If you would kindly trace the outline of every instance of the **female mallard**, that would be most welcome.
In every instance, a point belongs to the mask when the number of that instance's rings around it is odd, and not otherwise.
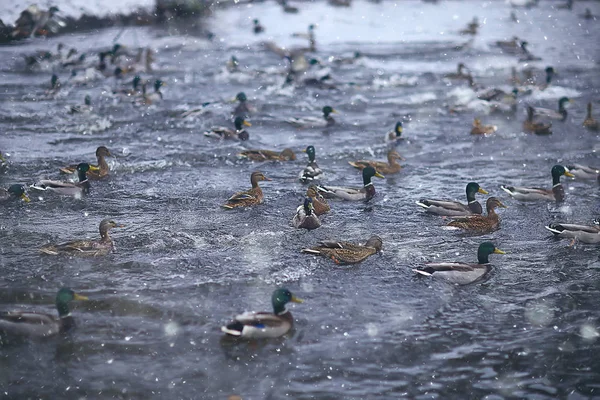
[[[297,228],[303,228],[309,230],[315,229],[321,226],[321,222],[315,212],[313,204],[312,198],[307,196],[304,201],[303,205],[299,206],[295,215],[292,221],[293,226]]]
[[[527,117],[523,124],[523,128],[525,132],[533,133],[539,135],[545,135],[552,134],[551,128],[552,124],[551,123],[535,122],[534,119],[534,111],[533,107],[529,106],[527,108]]]
[[[470,72],[468,68],[463,63],[459,63],[457,66],[457,72],[455,73],[449,73],[445,75],[446,78],[451,79],[456,79],[458,80],[463,79],[467,80],[472,79],[471,73]]]
[[[317,188],[319,192],[323,194],[324,197],[329,198],[335,198],[348,201],[368,201],[374,197],[376,193],[374,185],[371,181],[372,177],[384,178],[384,176],[378,172],[371,166],[367,166],[362,170],[363,182],[364,186],[361,188],[354,188],[330,186],[318,186]]]
[[[298,128],[317,128],[322,127],[322,128],[331,126],[335,124],[335,120],[330,114],[338,112],[328,105],[322,108],[323,118],[312,117],[298,118],[290,118],[284,121]]]
[[[26,202],[30,202],[30,199],[25,192],[24,186],[19,184],[10,185],[8,189],[0,188],[0,202],[5,202],[20,199]]]
[[[385,137],[386,142],[393,143],[399,141],[403,139],[401,136],[403,132],[403,126],[401,121],[398,121],[395,126],[393,130],[388,132]]]
[[[588,166],[584,166],[579,164],[568,165],[567,168],[568,170],[575,178],[583,180],[595,180],[600,179],[600,169]]]
[[[395,150],[389,150],[387,155],[388,163],[379,161],[368,160],[350,161],[349,164],[354,167],[362,170],[363,169],[368,166],[372,166],[377,171],[383,174],[393,174],[397,173],[401,170],[401,166],[397,160],[404,160]]]
[[[243,118],[245,117],[237,116],[234,121],[235,131],[229,128],[216,126],[211,128],[210,130],[204,132],[204,136],[220,139],[224,139],[239,140],[244,141],[249,139],[249,133],[242,126],[250,126],[252,125]]]
[[[483,242],[478,249],[478,263],[450,262],[446,262],[430,263],[412,270],[420,275],[438,277],[460,285],[464,285],[476,282],[482,280],[488,274],[491,269],[488,257],[492,254],[506,254],[505,252],[495,247],[493,243],[489,242]]]
[[[90,186],[87,176],[87,172],[91,169],[88,163],[81,163],[77,165],[78,180],[80,181],[74,183],[72,182],[67,182],[48,180],[42,180],[30,187],[37,190],[56,192],[61,195],[80,196],[89,192]]]
[[[324,174],[317,164],[315,159],[316,153],[314,146],[310,145],[306,149],[302,151],[308,154],[309,161],[307,165],[300,174],[299,178],[302,183],[306,183],[315,180],[322,179]]]
[[[519,187],[502,185],[501,188],[511,196],[517,200],[524,201],[547,200],[550,201],[562,202],[565,196],[565,192],[559,178],[563,175],[570,177],[574,177],[574,175],[569,172],[569,170],[561,165],[556,165],[551,168],[552,182],[553,185],[551,190],[541,188]]]
[[[597,131],[600,130],[600,123],[592,117],[592,104],[590,101],[587,106],[587,114],[585,119],[583,123],[583,126],[588,129],[593,131]]]
[[[251,180],[252,188],[246,191],[236,193],[228,199],[226,204],[222,205],[223,208],[230,209],[241,207],[245,207],[257,205],[263,203],[264,197],[263,193],[258,183],[260,181],[271,181],[271,179],[267,178],[260,172],[253,172],[251,175]]]
[[[240,92],[235,97],[234,101],[239,101],[233,112],[233,116],[236,117],[240,116],[246,118],[247,118],[255,111],[253,107],[248,103],[246,94],[244,92]]]
[[[109,166],[105,158],[107,157],[111,157],[112,155],[108,149],[104,146],[99,146],[96,151],[96,154],[98,165],[90,165],[90,169],[87,173],[87,179],[101,179],[109,175]],[[77,165],[72,165],[70,166],[61,168],[60,171],[67,174],[73,174],[77,169]]]
[[[275,290],[272,296],[273,313],[265,312],[248,312],[235,316],[233,321],[220,329],[229,336],[255,339],[279,337],[289,332],[293,325],[293,316],[285,307],[288,302],[301,303],[304,301],[294,296],[288,289],[282,288]]]
[[[361,262],[370,256],[379,252],[382,250],[382,241],[380,237],[376,235],[372,235],[364,245],[354,244],[349,242],[337,241],[323,241],[318,243],[318,245],[311,248],[303,249],[302,252],[315,255],[320,255],[331,259],[337,264],[353,264]]]
[[[249,150],[243,151],[238,154],[239,157],[248,159],[254,161],[291,161],[296,160],[296,156],[292,149],[287,148],[280,152],[268,150]]]
[[[330,207],[327,201],[318,191],[317,187],[314,185],[310,185],[306,192],[306,196],[311,198],[314,210],[314,213],[318,216],[322,215],[330,211]]]
[[[556,120],[565,121],[568,115],[565,105],[568,103],[572,103],[572,100],[567,97],[562,97],[559,99],[558,112],[554,110],[544,108],[540,108],[532,107],[534,115],[543,116]]]
[[[497,131],[497,126],[493,125],[483,125],[479,119],[475,118],[473,122],[473,126],[470,133],[472,134],[479,135],[486,135],[491,134]]]
[[[600,219],[593,220],[594,226],[570,224],[553,223],[545,227],[557,237],[564,238],[573,238],[572,245],[577,240],[584,243],[593,244],[600,243]]]
[[[79,240],[61,243],[59,244],[50,244],[43,246],[40,250],[41,253],[52,255],[72,255],[93,257],[104,256],[114,250],[114,243],[109,234],[109,230],[113,228],[120,228],[125,226],[109,219],[105,219],[100,222],[99,228],[100,236],[100,240]]]
[[[489,197],[486,202],[487,216],[480,215],[478,214],[456,218],[447,225],[450,226],[472,232],[485,233],[493,231],[499,228],[500,220],[498,215],[495,211],[496,206],[497,207],[507,208],[497,197]]]
[[[87,297],[79,295],[69,288],[63,288],[58,291],[56,298],[56,307],[58,311],[58,318],[50,314],[22,311],[0,312],[0,331],[6,334],[24,337],[46,337],[55,335],[66,332],[75,326],[75,322],[69,310],[69,303],[74,300],[88,300]]]
[[[479,186],[479,184],[475,182],[469,182],[466,187],[467,205],[454,201],[423,199],[421,199],[415,203],[424,208],[426,212],[442,216],[462,216],[474,214],[481,214],[483,211],[480,203],[475,198],[475,193],[488,194],[488,192]]]

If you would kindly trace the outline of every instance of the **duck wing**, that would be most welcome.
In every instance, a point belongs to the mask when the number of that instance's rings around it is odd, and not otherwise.
[[[322,194],[326,198],[337,198],[349,201],[354,201],[367,199],[367,191],[363,188],[340,187],[334,186],[317,186],[318,192]]]
[[[468,206],[456,201],[435,200],[429,199],[422,199],[415,203],[424,208],[427,212],[439,215],[446,216],[460,216],[471,215],[472,213]]]

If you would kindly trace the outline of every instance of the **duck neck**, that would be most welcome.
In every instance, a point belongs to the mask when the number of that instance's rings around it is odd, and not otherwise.
[[[78,178],[80,183],[83,183],[87,181],[87,175],[86,171],[78,170]]]
[[[61,301],[57,301],[56,304],[56,309],[57,307],[59,317],[62,318],[68,317],[70,315],[70,311],[68,305],[68,303]]]
[[[587,106],[587,112],[586,119],[592,119],[592,105],[590,102]]]
[[[369,200],[375,196],[376,192],[375,188],[372,182],[370,177],[365,177],[363,178],[364,184],[364,188],[366,192],[366,200]]]
[[[472,203],[476,201],[475,196],[475,192],[471,191],[467,191],[466,194],[468,203]]]
[[[398,166],[399,164],[395,155],[391,154],[389,154],[388,157],[388,164],[392,166]]]
[[[487,252],[483,251],[478,251],[478,263],[481,264],[489,264],[489,255]]]
[[[110,237],[108,227],[102,226],[100,227],[100,231],[101,241],[104,242],[111,242],[112,240]]]
[[[490,218],[498,219],[498,215],[495,210],[495,206],[491,206],[487,207],[487,216]]]
[[[253,177],[251,179],[251,184],[253,189],[258,188],[259,188],[258,179],[259,178]]]
[[[553,180],[552,185],[553,183],[553,188],[557,186],[561,186],[560,177],[561,176],[557,174],[553,174],[552,176]]]
[[[288,313],[288,311],[285,307],[285,304],[281,303],[275,303],[273,304],[274,314],[278,315],[282,315]]]
[[[109,167],[104,156],[102,155],[98,155],[97,158],[98,165],[100,169],[100,171],[106,171],[110,168]]]

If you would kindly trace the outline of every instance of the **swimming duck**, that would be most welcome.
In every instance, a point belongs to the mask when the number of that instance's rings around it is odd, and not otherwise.
[[[534,119],[534,111],[533,107],[529,106],[527,108],[527,117],[523,124],[523,128],[525,132],[534,133],[538,135],[547,135],[552,134],[551,128],[552,124],[551,123],[535,122]]]
[[[233,112],[233,116],[236,117],[241,116],[247,119],[253,111],[254,113],[254,109],[247,101],[247,95],[243,92],[239,92],[236,96],[234,100],[239,101]]]
[[[321,226],[321,223],[318,217],[314,211],[314,207],[313,205],[312,198],[307,196],[304,201],[303,205],[299,206],[292,220],[292,225],[297,228],[303,228],[309,230],[315,229]]]
[[[295,296],[288,289],[280,288],[273,292],[272,299],[273,313],[265,312],[248,312],[235,316],[233,321],[221,328],[222,332],[226,333],[227,335],[252,339],[273,338],[282,336],[289,332],[293,325],[293,316],[285,307],[287,303],[291,302],[298,303],[303,303],[303,301]]]
[[[260,181],[272,181],[268,178],[261,172],[253,172],[251,175],[251,182],[252,188],[248,190],[236,193],[228,199],[226,204],[221,206],[226,209],[231,209],[239,207],[247,207],[262,204],[264,200],[263,192],[258,183]]]
[[[508,193],[509,195],[517,200],[524,201],[546,200],[551,201],[562,202],[565,196],[565,192],[559,178],[563,175],[570,177],[574,177],[574,175],[570,173],[568,169],[561,165],[556,165],[551,168],[551,173],[553,181],[552,189],[534,188],[501,185],[501,189]]]
[[[573,6],[573,0],[567,0],[566,3],[558,4],[556,7],[559,9],[566,9],[571,10]]]
[[[40,252],[49,255],[73,255],[87,257],[93,257],[104,256],[114,250],[114,243],[109,235],[109,230],[113,228],[121,228],[125,225],[119,224],[109,219],[105,219],[100,222],[99,228],[100,236],[100,240],[79,240],[61,243],[59,244],[47,244],[40,249]]]
[[[18,310],[20,311],[0,312],[0,331],[6,334],[24,337],[46,337],[55,335],[66,332],[75,327],[75,322],[70,312],[69,303],[74,300],[88,300],[87,297],[75,293],[72,289],[67,288],[63,288],[58,291],[55,302],[58,313],[58,318],[50,314],[26,311]]]
[[[474,283],[483,280],[491,269],[489,262],[489,255],[494,254],[506,254],[505,252],[495,247],[494,243],[488,242],[483,242],[478,249],[478,263],[450,262],[444,262],[430,263],[418,268],[412,270],[416,273],[425,276],[431,276],[441,278],[455,284],[464,285]]]
[[[280,0],[279,2],[282,7],[284,12],[287,13],[294,14],[298,13],[299,9],[297,7],[289,5],[290,4],[286,1],[288,0]]]
[[[26,202],[30,202],[30,198],[26,194],[24,186],[19,184],[11,184],[8,189],[0,188],[0,202],[5,202],[20,199]]]
[[[588,129],[593,131],[597,131],[600,130],[600,123],[592,117],[592,104],[590,101],[587,106],[587,114],[585,119],[583,123],[583,126]]]
[[[371,181],[372,177],[385,178],[383,175],[378,172],[371,166],[367,166],[362,170],[363,182],[364,186],[360,188],[339,187],[333,186],[318,186],[317,189],[325,198],[334,198],[349,201],[369,201],[374,197],[376,193],[374,185]]]
[[[309,48],[307,49],[309,53],[310,52],[315,53],[316,51],[316,40],[314,30],[315,32],[315,25],[311,23],[308,27],[308,29],[307,33],[295,33],[291,35],[294,37],[300,37],[308,39],[309,43]]]
[[[486,202],[487,216],[480,215],[478,214],[456,218],[447,225],[450,226],[472,232],[485,233],[498,229],[500,222],[499,216],[495,211],[496,207],[508,208],[496,197],[489,197]]]
[[[587,20],[595,20],[597,17],[593,14],[592,13],[590,8],[586,8],[584,14],[581,14],[580,17]]]
[[[166,84],[160,79],[156,79],[154,83],[154,92],[149,94],[147,93],[146,86],[146,81],[142,85],[142,95],[136,100],[136,104],[149,105],[159,102],[163,99],[163,95],[160,88]]]
[[[254,19],[253,22],[253,30],[254,34],[259,34],[264,32],[265,30],[263,26],[260,23],[258,19]]]
[[[204,132],[205,136],[219,139],[223,139],[238,140],[244,141],[249,139],[249,133],[242,126],[251,126],[251,124],[243,118],[245,117],[237,116],[234,121],[235,131],[229,128],[217,126],[210,128],[210,130]]]
[[[401,121],[398,121],[395,126],[394,129],[388,132],[385,137],[386,142],[396,142],[403,139],[401,136],[403,132],[403,125]]]
[[[239,72],[239,66],[240,64],[238,58],[234,55],[232,55],[228,61],[227,60],[226,67],[227,71],[231,73]]]
[[[571,224],[553,223],[544,227],[552,233],[557,237],[564,238],[572,238],[571,246],[577,240],[589,244],[593,244],[600,243],[600,219],[593,220],[594,226]]]
[[[468,24],[466,28],[458,32],[462,35],[476,35],[478,32],[479,25],[477,17],[474,17],[472,22]]]
[[[90,179],[95,180],[104,178],[109,175],[109,171],[110,171],[108,163],[106,161],[105,157],[111,157],[112,155],[106,146],[99,146],[96,151],[96,156],[98,165],[90,165],[90,168],[87,173],[87,178]],[[77,165],[71,165],[66,167],[60,168],[60,172],[67,174],[71,174],[77,171]]]
[[[68,114],[89,114],[92,110],[93,109],[91,105],[91,97],[87,94],[84,99],[84,104],[70,106],[66,106]]]
[[[360,263],[370,256],[379,252],[382,250],[382,241],[380,237],[376,235],[372,235],[364,245],[356,244],[348,242],[338,241],[323,241],[318,243],[317,246],[310,248],[303,249],[301,252],[316,255],[320,255],[324,257],[332,259],[337,264],[351,264]]]
[[[284,121],[298,128],[310,128],[327,127],[331,126],[335,124],[335,120],[330,114],[338,112],[328,105],[322,108],[323,118],[312,117],[298,118],[290,118]]]
[[[521,40],[516,36],[512,36],[514,37],[510,40],[504,41],[497,41],[495,42],[495,46],[499,47],[504,52],[512,52],[521,50]]]
[[[315,158],[316,153],[314,146],[310,145],[306,149],[302,151],[308,154],[309,161],[307,165],[300,174],[299,178],[302,183],[306,183],[311,181],[316,180],[322,179],[324,174],[317,164]]]
[[[375,168],[379,172],[383,174],[393,174],[397,173],[401,170],[401,166],[397,160],[403,160],[403,158],[399,155],[397,151],[393,150],[389,150],[387,155],[388,163],[385,162],[369,160],[349,161],[348,163],[352,166],[361,170],[368,166]]]
[[[280,152],[268,150],[247,150],[243,151],[238,154],[239,157],[248,159],[254,161],[292,161],[296,160],[296,156],[292,149],[287,148]]]
[[[113,90],[113,94],[118,95],[125,97],[131,97],[140,94],[140,90],[141,78],[139,75],[135,75],[131,83],[132,87],[128,89]]]
[[[472,134],[479,135],[486,135],[491,134],[497,131],[497,126],[493,125],[483,125],[479,119],[475,118],[473,122],[473,126],[470,133]]]
[[[89,193],[90,186],[87,174],[90,168],[89,164],[85,163],[81,163],[77,165],[78,177],[79,181],[75,183],[49,180],[42,180],[31,186],[32,189],[55,192],[62,195],[79,196]]]
[[[314,185],[310,185],[307,190],[306,196],[312,199],[313,209],[314,209],[314,213],[318,216],[322,215],[330,211],[330,207],[327,201],[318,191],[317,187]]]
[[[544,116],[552,119],[564,121],[566,120],[568,114],[565,105],[568,103],[572,103],[572,100],[567,97],[560,97],[558,104],[558,112],[554,110],[543,108],[532,107],[533,109],[534,115]]]
[[[446,78],[451,79],[456,79],[458,80],[463,79],[468,80],[471,76],[471,74],[469,70],[465,65],[464,63],[459,63],[457,66],[457,72],[455,73],[449,73],[445,75]]]
[[[529,42],[524,41],[522,42],[521,43],[521,48],[524,55],[523,57],[519,58],[518,62],[521,62],[540,61],[542,59],[539,57],[534,55],[527,49],[528,43]]]
[[[415,203],[424,208],[426,212],[442,216],[462,216],[474,214],[482,214],[482,208],[480,203],[475,198],[475,193],[488,194],[488,192],[479,186],[479,184],[475,182],[469,182],[466,187],[467,205],[454,201],[423,199],[421,199]]]
[[[595,180],[600,179],[600,169],[588,166],[584,166],[579,164],[568,165],[567,168],[568,170],[575,178],[585,180]]]

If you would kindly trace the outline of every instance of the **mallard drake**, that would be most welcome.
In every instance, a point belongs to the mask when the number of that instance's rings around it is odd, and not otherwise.
[[[589,166],[585,166],[578,164],[568,165],[567,168],[568,170],[575,178],[583,180],[595,180],[600,179],[600,169]]]
[[[40,249],[40,252],[49,255],[73,255],[87,257],[93,257],[104,256],[114,250],[114,243],[109,234],[109,230],[113,228],[121,228],[125,226],[123,224],[119,224],[109,219],[105,219],[100,222],[99,228],[100,236],[100,240],[78,240],[56,244],[47,244]]]
[[[362,170],[363,182],[364,186],[360,188],[339,187],[333,186],[318,186],[317,189],[325,198],[334,198],[349,201],[369,201],[374,197],[376,193],[374,185],[371,181],[372,177],[385,178],[383,175],[378,172],[371,166],[367,166]]]
[[[388,142],[393,143],[403,139],[401,136],[403,132],[403,125],[401,121],[398,121],[395,126],[394,129],[388,132],[385,137],[386,142]]]
[[[288,289],[282,288],[275,290],[272,296],[273,313],[265,312],[248,312],[235,316],[233,321],[221,328],[221,331],[231,336],[255,339],[280,337],[290,331],[293,325],[293,315],[285,308],[286,304],[290,302],[299,303],[303,303],[303,301],[295,296]]]
[[[249,139],[249,133],[245,130],[243,126],[251,126],[251,124],[243,118],[245,117],[237,116],[234,121],[235,130],[230,129],[225,127],[215,126],[204,132],[204,136],[220,139],[239,140],[244,141]]]
[[[397,160],[404,160],[395,150],[389,150],[387,155],[388,163],[385,162],[369,160],[349,161],[350,165],[361,170],[368,166],[375,168],[379,172],[383,174],[393,174],[397,173],[401,170],[401,166]]]
[[[441,278],[456,284],[463,285],[474,283],[483,280],[491,269],[488,257],[492,254],[506,254],[505,252],[495,247],[494,243],[488,242],[483,242],[478,249],[478,263],[450,262],[446,262],[430,263],[418,268],[412,270],[416,273],[425,276],[431,276]]]
[[[318,180],[323,178],[324,174],[317,164],[315,159],[316,153],[314,146],[310,145],[306,149],[302,151],[308,154],[309,161],[307,165],[301,172],[299,176],[299,180],[303,183],[306,183],[314,180]]]
[[[0,188],[0,202],[5,202],[20,199],[26,202],[30,202],[30,198],[26,194],[24,186],[19,184],[11,184],[8,189]]]
[[[498,229],[500,221],[498,214],[495,212],[495,208],[498,207],[507,208],[497,197],[489,197],[486,202],[487,216],[477,214],[463,217],[459,217],[450,222],[448,226],[462,229],[467,231],[484,233],[493,231]]]
[[[318,216],[322,215],[330,211],[330,207],[327,201],[318,191],[317,186],[311,185],[307,188],[306,196],[311,198],[314,210],[314,213]]]
[[[91,104],[91,97],[87,94],[84,99],[84,104],[80,105],[66,106],[68,114],[90,114],[93,109],[92,105]]]
[[[13,311],[0,313],[0,332],[4,332],[5,334],[23,337],[46,337],[55,335],[66,332],[75,327],[75,322],[70,312],[69,303],[74,300],[88,300],[87,297],[75,293],[72,289],[67,288],[63,288],[58,291],[56,298],[56,306],[58,313],[58,318],[49,314],[26,311]]]
[[[587,106],[587,112],[586,117],[583,123],[583,126],[588,129],[593,131],[597,131],[600,130],[600,123],[592,117],[592,104],[590,101]]]
[[[110,170],[105,158],[107,157],[111,157],[112,155],[106,146],[99,146],[96,151],[96,156],[98,165],[90,165],[90,168],[87,173],[87,179],[101,179],[109,175]],[[71,165],[66,167],[60,168],[60,172],[67,174],[71,174],[77,171],[77,165]]]
[[[263,26],[260,23],[258,19],[254,19],[253,22],[253,30],[254,34],[259,34],[264,32],[265,30]]]
[[[292,149],[286,148],[280,152],[268,150],[246,150],[238,153],[238,157],[248,159],[254,161],[292,161],[296,160],[296,156]]]
[[[348,242],[338,241],[323,241],[318,243],[317,246],[310,248],[303,249],[301,252],[316,255],[320,255],[331,259],[337,264],[355,264],[363,261],[370,256],[379,252],[382,250],[382,241],[380,237],[376,235],[372,235],[364,245],[356,244]]]
[[[131,83],[132,87],[128,89],[113,90],[113,94],[118,95],[125,97],[130,97],[138,95],[140,92],[140,88],[141,78],[139,75],[135,75]]]
[[[533,107],[529,106],[527,108],[527,117],[523,124],[523,128],[525,132],[533,133],[539,135],[547,135],[552,134],[551,128],[552,124],[551,123],[535,122],[534,119],[534,111]]]
[[[540,108],[532,107],[533,109],[534,115],[544,116],[553,119],[558,120],[565,121],[568,115],[565,105],[568,103],[572,103],[572,100],[567,97],[561,97],[558,102],[558,112],[550,109],[544,108]]]
[[[486,135],[491,134],[497,131],[497,126],[493,125],[483,125],[479,119],[475,118],[473,122],[473,126],[470,133],[472,134],[479,135]]]
[[[32,189],[55,192],[62,195],[80,196],[89,192],[90,186],[87,174],[90,168],[89,164],[85,163],[80,163],[77,167],[78,177],[79,181],[74,183],[72,182],[67,182],[48,180],[42,180],[31,186]]]
[[[457,72],[455,73],[448,73],[444,76],[449,79],[455,79],[459,80],[463,79],[467,80],[471,78],[472,78],[471,74],[469,70],[465,65],[464,63],[459,63],[457,66]]]
[[[442,216],[462,216],[474,214],[481,214],[483,210],[480,203],[475,198],[475,193],[488,194],[488,192],[479,186],[479,184],[475,182],[469,182],[466,187],[467,205],[454,201],[423,199],[421,199],[415,203],[424,208],[426,212]]]
[[[234,101],[239,101],[233,112],[233,116],[236,117],[240,116],[246,118],[247,118],[255,111],[253,107],[248,103],[246,94],[244,92],[240,92],[235,97]]]
[[[228,199],[226,204],[222,205],[223,208],[230,209],[241,207],[245,207],[257,205],[263,203],[264,197],[262,190],[257,182],[262,181],[272,181],[262,173],[257,171],[251,174],[251,180],[252,188],[248,190],[236,193]]]
[[[593,244],[600,243],[600,219],[593,220],[594,226],[571,224],[553,223],[544,227],[548,230],[553,233],[556,237],[573,239],[572,245],[577,240],[589,244]]]
[[[327,127],[331,126],[335,124],[335,120],[330,114],[338,112],[328,105],[322,108],[323,118],[312,117],[298,118],[290,118],[284,121],[298,128],[310,128]]]
[[[303,205],[299,206],[292,220],[292,225],[297,228],[303,228],[309,230],[315,229],[321,226],[321,222],[315,212],[314,209],[312,198],[307,196],[304,201]]]
[[[563,175],[570,177],[574,177],[574,175],[570,173],[568,169],[561,165],[556,165],[551,168],[552,182],[552,189],[534,188],[501,185],[501,189],[508,193],[509,195],[517,200],[524,201],[544,200],[562,202],[565,196],[565,192],[559,178]]]
[[[161,90],[161,87],[166,85],[162,80],[158,79],[154,83],[154,92],[150,93],[147,93],[146,86],[147,83],[145,81],[142,85],[142,93],[141,97],[137,99],[136,104],[149,105],[159,102],[163,99],[163,94]]]

